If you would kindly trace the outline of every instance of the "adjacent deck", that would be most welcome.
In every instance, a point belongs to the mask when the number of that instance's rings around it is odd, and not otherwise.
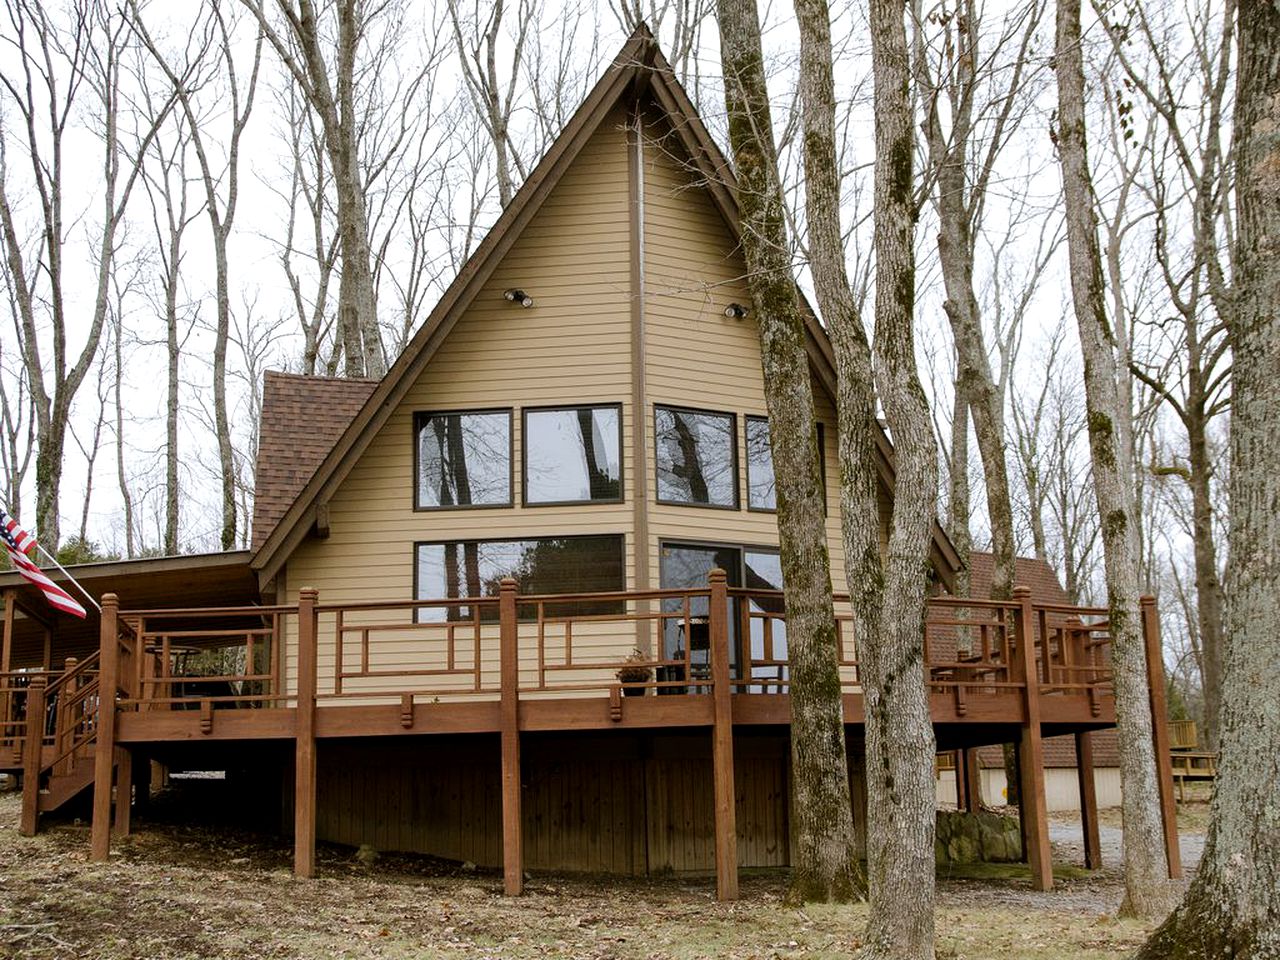
[[[721,897],[736,895],[733,740],[753,728],[787,729],[790,713],[785,611],[780,593],[730,587],[717,571],[703,588],[565,596],[521,596],[515,580],[503,580],[492,597],[332,604],[304,589],[296,604],[227,608],[120,610],[113,594],[104,598],[100,650],[57,671],[12,671],[0,680],[0,767],[24,773],[24,830],[34,832],[39,813],[92,782],[108,788],[95,790],[93,848],[99,858],[109,853],[113,774],[119,785],[131,784],[134,749],[199,741],[292,741],[295,754],[295,870],[306,877],[314,871],[317,742],[328,739],[490,733],[501,738],[503,858],[508,893],[519,893],[523,872],[519,832],[521,734],[618,730],[705,729],[711,738],[715,801],[715,859]],[[1051,885],[1040,746],[1042,737],[1073,733],[1082,758],[1089,753],[1089,731],[1115,725],[1106,610],[1042,604],[1021,588],[1010,603],[935,597],[929,602],[924,660],[939,751],[1015,740],[1020,746],[1029,858],[1039,887]],[[863,711],[854,620],[847,597],[837,597],[844,709],[851,740],[860,740]],[[1150,657],[1153,716],[1164,718],[1159,655]],[[1143,601],[1148,650],[1160,650],[1154,602]],[[1086,847],[1096,849],[1096,820],[1086,801]],[[114,813],[117,831],[128,829],[129,802],[117,802]],[[1168,757],[1166,724],[1156,723],[1157,757]],[[1092,765],[1080,764],[1082,796],[1092,797]],[[1172,823],[1171,779],[1165,769],[1166,817]],[[100,710],[103,690],[114,690],[115,710]]]

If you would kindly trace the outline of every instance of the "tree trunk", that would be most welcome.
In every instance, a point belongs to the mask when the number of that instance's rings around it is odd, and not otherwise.
[[[1234,378],[1230,443],[1227,627],[1223,639],[1220,761],[1206,848],[1196,877],[1183,902],[1140,951],[1139,958],[1269,958],[1280,954],[1280,755],[1280,647],[1274,635],[1280,615],[1280,479],[1274,467],[1280,454],[1280,320],[1280,113],[1280,11],[1268,0],[1242,0],[1239,6],[1240,41],[1235,116],[1236,185],[1239,229],[1236,250],[1237,311],[1233,319]]]
[[[1211,487],[1213,470],[1209,455],[1206,418],[1193,415],[1187,421],[1189,481],[1192,499],[1192,533],[1195,573],[1197,618],[1202,656],[1202,686],[1205,748],[1215,751],[1219,748],[1220,737],[1223,624],[1223,591],[1219,576],[1216,544],[1214,539],[1212,495]],[[1188,403],[1188,412],[1196,411],[1197,405]]]
[[[178,460],[178,430],[179,408],[180,356],[177,303],[181,255],[181,235],[174,220],[171,216],[165,292],[167,339],[167,393],[165,461],[166,467],[165,504],[164,554],[172,556],[178,554],[179,505],[180,501]],[[166,191],[168,171],[164,170]]]
[[[1097,236],[1094,192],[1088,166],[1083,64],[1080,43],[1080,0],[1058,0],[1055,58],[1059,97],[1058,150],[1063,179],[1071,288],[1083,354],[1088,431],[1096,502],[1101,524],[1110,624],[1123,799],[1124,851],[1126,892],[1122,912],[1140,916],[1161,916],[1169,907],[1172,894],[1163,846],[1145,652],[1139,612],[1139,575],[1134,506],[1132,449],[1126,441],[1132,411],[1124,405],[1116,360],[1116,338],[1106,311],[1103,272]]]
[[[869,900],[871,904],[864,957],[933,958],[934,930],[935,743],[923,661],[928,561],[937,491],[936,449],[926,397],[917,373],[913,336],[915,291],[913,134],[909,59],[902,0],[870,0],[870,24],[875,110],[874,243],[876,259],[875,328],[875,381],[895,447],[897,469],[890,536],[882,577],[883,588],[876,632],[863,634],[859,657],[864,682],[867,746]]]
[[[134,559],[134,536],[133,498],[128,483],[123,435],[124,431],[123,405],[122,401],[123,367],[122,341],[123,327],[121,316],[121,310],[117,307],[114,323],[114,367],[115,431],[117,480],[124,508],[126,559]]]
[[[839,670],[839,643],[831,587],[825,515],[805,333],[790,257],[765,74],[756,0],[718,0],[721,48],[731,144],[737,175],[743,251],[758,324],[775,478],[790,665],[793,839],[790,901],[849,901],[859,893],[861,882],[857,874]]]
[[[338,299],[339,336],[343,343],[346,376],[380,378],[386,373],[386,360],[379,333],[371,269],[371,249],[360,158],[360,121],[355,104],[356,65],[366,9],[355,0],[338,0],[334,6],[337,31],[336,62],[332,71],[320,48],[324,40],[313,0],[298,0],[297,9],[281,0],[292,38],[301,56],[301,64],[294,57],[290,46],[271,26],[260,0],[240,0],[256,17],[262,30],[292,75],[323,126],[325,151],[332,169],[342,260]]]
[[[970,567],[972,548],[972,536],[970,527],[971,491],[969,480],[969,418],[968,405],[957,383],[953,399],[953,410],[951,428],[951,453],[949,469],[948,534],[956,551],[960,567],[955,584],[955,595],[965,597],[970,595]]]

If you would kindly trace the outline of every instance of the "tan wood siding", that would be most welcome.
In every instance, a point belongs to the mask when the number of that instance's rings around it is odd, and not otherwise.
[[[673,155],[674,141],[657,121],[646,128],[643,166],[646,410],[637,412],[632,401],[632,271],[626,118],[620,110],[601,127],[537,214],[332,498],[329,538],[306,540],[288,559],[285,598],[292,601],[303,586],[318,587],[322,604],[412,597],[416,542],[603,534],[624,536],[627,587],[636,584],[634,491],[641,471],[649,488],[649,580],[658,585],[661,542],[689,541],[777,547],[776,515],[746,509],[745,416],[766,414],[756,321],[729,319],[722,312],[728,302],[750,303],[737,245],[707,193]],[[522,508],[522,407],[593,402],[622,404],[623,503]],[[415,411],[509,408],[513,411],[513,507],[414,511],[414,418]],[[737,428],[739,509],[725,510],[654,503],[653,414],[655,402],[733,412]],[[841,591],[845,581],[839,522],[835,415],[831,400],[820,388],[815,391],[817,414],[824,427],[829,542],[834,586]],[[384,636],[369,663],[375,671],[438,667],[444,658],[441,636],[419,630]],[[596,627],[575,636],[575,655],[604,661],[621,659],[644,632]],[[374,678],[347,685],[348,692],[466,686],[466,677],[445,683]],[[322,619],[318,660],[323,692],[336,667],[332,625]],[[496,630],[486,630],[482,682],[492,687],[497,672]],[[501,295],[509,287],[521,287],[536,300],[532,310],[510,304]],[[522,649],[522,684],[537,675],[533,651]],[[634,430],[644,430],[644,461],[633,456]],[[346,645],[343,660],[348,671],[357,664],[358,652]],[[286,676],[294,676],[294,651],[290,650]],[[608,680],[611,670],[589,678]]]
[[[775,514],[746,510],[747,478],[744,445],[744,416],[766,416],[758,328],[753,316],[740,320],[725,317],[724,308],[733,302],[750,305],[745,266],[737,243],[697,176],[681,164],[678,141],[663,118],[651,118],[646,128],[645,198],[646,346],[650,408],[644,421],[649,455],[653,456],[653,404],[670,404],[734,413],[737,421],[739,510],[653,504],[650,513],[651,538],[654,542],[651,576],[658,583],[659,541],[717,542],[777,547],[778,538]],[[834,406],[829,396],[815,383],[815,413],[824,425],[826,484],[828,499],[828,541],[836,590],[844,590],[843,552],[838,515],[838,468]]]

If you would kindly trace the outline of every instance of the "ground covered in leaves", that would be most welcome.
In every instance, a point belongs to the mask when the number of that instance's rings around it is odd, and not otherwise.
[[[718,905],[710,877],[644,879],[533,875],[523,898],[504,899],[498,875],[425,858],[384,855],[373,857],[346,848],[321,847],[318,880],[298,882],[290,874],[291,850],[285,842],[229,829],[193,828],[153,821],[139,822],[134,836],[116,843],[109,864],[87,863],[88,828],[80,823],[52,824],[33,840],[17,835],[18,797],[6,794],[0,804],[0,956],[40,958],[203,958],[775,958],[844,956],[857,946],[865,924],[866,906],[789,909],[780,903],[786,879],[782,873],[744,874],[742,900]],[[1126,954],[1144,940],[1149,926],[1113,917],[1121,890],[1115,871],[1065,870],[1054,893],[1035,893],[1019,867],[939,878],[938,956],[942,958],[1095,958]]]

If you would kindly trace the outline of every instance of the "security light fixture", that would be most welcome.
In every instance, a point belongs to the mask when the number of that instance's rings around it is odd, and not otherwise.
[[[504,298],[508,301],[518,304],[525,308],[529,308],[534,306],[534,299],[521,289],[517,288],[512,288],[504,291]]]
[[[735,302],[729,304],[724,310],[724,314],[727,318],[741,320],[746,318],[749,314],[749,308],[741,304]]]

